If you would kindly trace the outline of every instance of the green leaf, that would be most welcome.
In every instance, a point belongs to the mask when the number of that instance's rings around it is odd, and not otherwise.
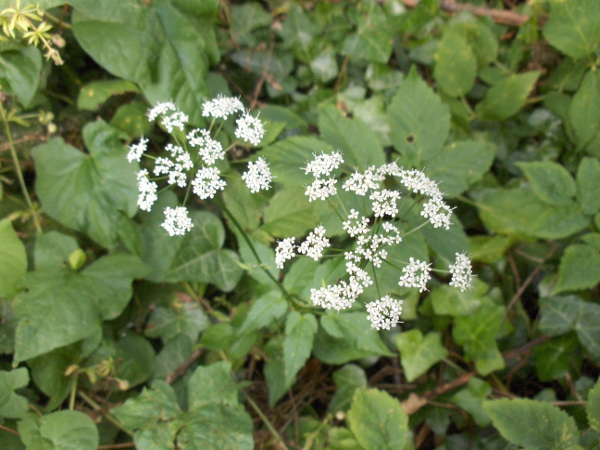
[[[201,366],[196,369],[189,380],[188,387],[188,404],[191,411],[208,403],[218,403],[222,402],[234,405],[238,404],[238,387],[231,374],[231,364],[225,360],[208,366]]]
[[[484,119],[493,120],[504,120],[516,114],[524,105],[541,72],[533,71],[521,74],[514,74],[507,77],[494,84],[486,93],[484,100],[477,105],[476,110],[478,116]]]
[[[155,370],[155,353],[153,348],[149,341],[143,337],[132,332],[126,332],[124,336],[120,337],[116,344],[114,355],[114,360],[119,361],[116,367],[116,373],[117,377],[128,382],[130,387],[136,386],[144,382],[150,378]]]
[[[28,399],[15,393],[15,389],[23,388],[29,384],[29,375],[27,369],[23,367],[10,371],[0,371],[0,416],[16,419],[24,417],[29,410]]]
[[[313,207],[302,189],[292,188],[294,189],[285,189],[278,192],[273,196],[267,208],[265,208],[263,219],[264,224],[261,229],[275,237],[282,238],[305,235],[308,230],[312,230],[318,223],[318,217],[314,211]]]
[[[490,418],[483,408],[482,403],[492,392],[492,388],[490,384],[478,378],[471,378],[468,383],[466,388],[461,390],[453,395],[450,400],[455,404],[472,415],[477,425],[482,428],[487,427],[490,423]]]
[[[434,311],[438,315],[449,315],[455,317],[469,315],[478,309],[482,302],[482,297],[487,289],[484,285],[476,282],[475,289],[462,292],[458,289],[445,285],[434,288],[431,293],[430,297]]]
[[[46,213],[70,228],[87,233],[90,237],[105,247],[112,248],[117,244],[119,217],[123,213],[128,217],[133,217],[137,210],[137,185],[135,173],[138,164],[127,164],[125,159],[128,149],[119,141],[128,137],[99,119],[88,124],[83,128],[83,138],[89,153],[88,155],[67,144],[60,138],[54,138],[44,144],[35,147],[32,151],[36,164],[37,173],[35,188]]]
[[[337,63],[335,50],[331,49],[325,49],[310,62],[310,66],[311,70],[321,83],[327,83],[338,76],[339,70]]]
[[[450,128],[450,114],[449,109],[418,75],[414,66],[394,96],[388,109],[391,131],[391,140],[396,150],[409,160],[413,166],[422,167],[423,161],[432,159],[440,152],[448,136]]]
[[[600,161],[595,158],[583,157],[578,168],[576,177],[577,191],[577,201],[585,214],[593,215],[600,210],[600,183],[597,182],[600,178]]]
[[[343,53],[350,55],[353,59],[366,59],[373,62],[387,63],[391,54],[393,42],[393,30],[388,18],[377,3],[369,1],[355,5],[358,13],[359,13],[357,23],[357,33],[348,34],[343,44]]]
[[[172,339],[179,335],[184,335],[188,337],[191,342],[196,343],[199,333],[205,330],[209,324],[208,318],[201,308],[193,303],[183,303],[174,308],[168,308],[160,306],[153,311],[147,324],[145,335],[152,338],[160,337],[165,341]]]
[[[587,414],[588,422],[591,428],[600,433],[600,379],[590,391],[589,391],[586,404],[586,410]]]
[[[0,221],[0,298],[12,299],[17,294],[19,285],[27,270],[27,257],[24,246],[14,230],[11,222],[8,218]]]
[[[319,33],[319,27],[308,18],[304,11],[298,4],[291,7],[282,24],[279,34],[283,39],[283,46],[287,49],[293,49],[294,54],[301,62],[306,63],[310,62],[311,58],[311,45],[315,36]]]
[[[238,332],[240,334],[253,331],[269,325],[275,320],[283,316],[288,309],[288,303],[283,297],[281,291],[277,290],[271,290],[254,301],[248,314],[243,324]]]
[[[543,29],[543,35],[550,44],[574,59],[582,58],[593,54],[600,42],[600,5],[596,2],[584,0],[570,0],[564,2],[558,1],[551,2],[551,12],[550,17]]]
[[[400,353],[401,359],[401,363],[408,381],[411,382],[426,372],[436,363],[447,357],[448,353],[441,342],[440,336],[434,332],[430,332],[424,337],[420,330],[415,329],[396,335],[395,343]]]
[[[498,53],[498,41],[491,28],[490,24],[473,20],[474,21],[458,21],[451,25],[453,31],[460,33],[465,40],[470,44],[471,48],[477,59],[478,66],[484,68],[494,61],[495,61]]]
[[[18,423],[18,430],[23,441],[29,450],[94,450],[98,449],[99,439],[98,430],[94,422],[83,412],[65,410],[38,417],[30,415]]]
[[[547,403],[526,399],[503,399],[484,402],[483,407],[492,420],[493,424],[504,438],[514,444],[534,449],[578,450],[583,448],[578,445],[579,433],[574,420],[565,412]]]
[[[542,162],[522,162],[516,164],[524,173],[531,184],[531,188],[540,200],[550,205],[562,206],[571,204],[576,192],[576,185],[570,173],[562,166],[554,162],[548,161]]]
[[[375,450],[384,449],[394,450],[403,449],[410,439],[410,433],[408,427],[408,418],[399,401],[383,391],[374,389],[358,388],[354,395],[351,408],[347,416],[350,429],[363,448]]]
[[[254,30],[263,27],[268,27],[271,23],[271,15],[257,3],[248,3],[241,5],[232,5],[231,10],[231,21],[230,25],[231,29],[232,37],[237,44],[242,44],[252,48],[258,44],[252,32]]]
[[[579,343],[574,333],[569,333],[567,335],[556,337],[536,345],[533,349],[534,361],[537,374],[540,381],[545,382],[562,379],[568,371],[575,369],[581,366],[581,357],[578,348]]]
[[[27,46],[17,50],[0,52],[0,77],[5,78],[13,91],[17,96],[20,102],[26,109],[30,107],[34,97],[38,91],[40,81],[42,66],[42,58],[39,50],[33,46]]]
[[[126,133],[132,138],[139,138],[149,133],[152,127],[146,115],[148,108],[146,103],[138,100],[123,105],[118,108],[113,115],[109,123],[113,127]]]
[[[558,280],[551,293],[556,294],[567,291],[594,288],[600,281],[600,250],[589,245],[578,244],[574,244],[567,247],[561,259]]]
[[[471,90],[474,84],[477,70],[477,61],[474,53],[464,38],[450,29],[449,31],[445,32],[434,57],[436,62],[434,70],[434,74],[438,87],[447,94],[452,97],[458,97],[463,96]]]
[[[264,350],[267,360],[264,369],[264,373],[267,384],[269,396],[269,404],[271,408],[275,405],[280,398],[287,392],[289,388],[285,382],[285,372],[283,354],[283,337],[277,337],[272,339],[265,345]]]
[[[260,206],[257,196],[251,193],[241,178],[237,173],[230,173],[227,179],[227,188],[223,193],[223,198],[226,206],[244,230],[249,231],[255,230],[260,224],[261,215]]]
[[[311,314],[304,314],[294,311],[288,317],[286,321],[285,336],[283,346],[285,374],[285,383],[288,387],[291,386],[297,373],[304,365],[311,353],[315,334],[318,328],[317,319]]]
[[[493,264],[501,259],[512,244],[512,239],[505,236],[469,236],[469,248],[472,255],[472,260],[489,264]]]
[[[354,364],[348,364],[333,372],[333,379],[336,386],[336,391],[329,405],[329,412],[336,414],[341,411],[346,412],[350,407],[353,396],[358,388],[363,388],[367,386],[367,378],[364,369]]]
[[[333,147],[342,151],[345,163],[351,167],[363,169],[372,165],[379,166],[385,162],[383,150],[374,132],[364,123],[358,119],[349,119],[344,117],[339,109],[330,105],[325,105],[319,109],[319,118],[318,122],[319,130],[324,140]],[[306,165],[297,166],[298,170]]]
[[[17,320],[13,311],[13,306],[11,301],[0,297],[0,354],[10,354],[14,353],[15,335],[17,324]]]
[[[77,102],[77,108],[81,110],[95,110],[102,104],[112,96],[129,92],[139,93],[140,91],[136,85],[128,81],[122,80],[104,80],[102,81],[94,81],[81,87]]]
[[[173,338],[164,343],[164,345],[160,351],[156,356],[155,361],[155,369],[152,375],[152,379],[159,379],[164,380],[176,370],[181,365],[188,359],[193,352],[192,342],[188,336],[184,334],[178,334]]]
[[[425,172],[429,178],[435,180],[439,185],[444,194],[449,196],[454,197],[467,190],[469,186],[479,180],[484,173],[489,169],[494,159],[496,148],[493,144],[475,141],[463,141],[461,142],[454,142],[446,147],[433,158],[426,162]]]
[[[568,111],[568,118],[578,140],[579,147],[582,147],[594,138],[600,129],[600,74],[590,70],[585,76],[581,85],[571,101]]]

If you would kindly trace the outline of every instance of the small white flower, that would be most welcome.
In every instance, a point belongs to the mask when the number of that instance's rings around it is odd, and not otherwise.
[[[220,118],[227,119],[228,116],[234,114],[239,111],[243,111],[244,108],[242,103],[238,97],[226,97],[219,93],[219,96],[211,101],[205,101],[203,105],[203,110],[202,115],[206,117],[210,116],[216,118]]]
[[[137,172],[138,188],[139,193],[138,200],[138,205],[141,209],[146,211],[150,211],[152,206],[157,199],[157,184],[148,180],[148,171],[144,169]]]
[[[276,249],[276,253],[275,260],[277,268],[283,269],[285,261],[292,259],[295,255],[294,247],[295,249],[295,237],[290,237],[292,238],[287,238],[282,241],[278,241],[278,245]]]
[[[329,197],[337,194],[337,189],[335,185],[336,180],[333,178],[328,179],[315,179],[313,183],[307,187],[305,193],[309,198],[309,203],[318,199],[323,200]]]
[[[308,163],[306,168],[304,169],[306,174],[312,173],[315,178],[330,177],[331,173],[343,163],[343,159],[341,151],[339,150],[331,154],[327,154],[323,153],[319,155],[313,153],[314,160]]]
[[[427,291],[426,284],[431,278],[430,271],[431,273],[431,265],[423,261],[416,260],[410,256],[409,264],[402,269],[403,274],[398,284],[399,286],[419,288],[419,292]]]
[[[195,178],[192,183],[193,187],[193,192],[201,199],[213,198],[218,190],[223,190],[226,185],[225,181],[220,178],[220,171],[215,167],[205,167],[203,166],[197,173]]]
[[[208,130],[202,129],[193,129],[187,136],[189,144],[193,147],[199,147],[198,151],[203,160],[205,165],[209,166],[215,164],[216,160],[221,160],[225,158],[225,152],[219,142],[211,138]]]
[[[421,171],[414,169],[410,170],[402,170],[401,175],[400,175],[402,184],[411,191],[431,197],[441,197],[442,195],[436,182],[430,179]]]
[[[384,329],[389,330],[400,322],[400,318],[402,311],[403,300],[396,300],[387,295],[382,298],[367,304],[366,307],[369,314],[367,319],[371,321],[372,328],[379,330]]]
[[[455,264],[449,266],[449,269],[453,277],[448,285],[459,288],[463,292],[472,288],[472,281],[473,277],[472,270],[471,261],[464,253],[462,254],[456,253],[456,259]]]
[[[266,190],[270,189],[270,185],[273,178],[267,163],[263,157],[259,157],[255,163],[251,162],[248,163],[248,170],[242,175],[242,179],[245,182],[251,193],[256,193],[262,190]]]
[[[371,166],[363,173],[357,172],[353,173],[348,180],[345,181],[342,187],[346,191],[351,191],[360,196],[365,196],[369,190],[375,190],[379,189],[380,182],[384,180],[384,175],[377,173],[375,166]]]
[[[189,217],[187,208],[183,207],[179,207],[173,208],[167,207],[164,211],[166,217],[165,221],[161,225],[167,232],[170,236],[183,235],[187,232],[189,232],[194,225]]]
[[[149,110],[148,117],[150,121],[154,121],[158,116],[162,116],[162,124],[170,134],[174,128],[178,128],[183,132],[185,125],[189,119],[187,115],[177,109],[175,105],[171,102],[165,102],[163,103],[159,103],[153,108]]]
[[[180,147],[169,143],[165,148],[171,155],[171,157],[175,158],[175,162],[168,158],[164,157],[158,157],[155,162],[154,170],[154,174],[158,176],[162,174],[168,174],[168,184],[176,184],[180,187],[187,187],[187,171],[193,168],[193,164],[189,153],[184,150]]]
[[[250,143],[255,146],[259,145],[265,133],[264,126],[260,120],[250,115],[249,110],[245,114],[236,121],[238,127],[235,131],[235,136],[237,138]]]
[[[164,115],[171,111],[177,111],[176,106],[171,102],[163,102],[159,103],[148,111],[148,118],[150,122],[154,121],[158,116]]]
[[[398,166],[396,162],[392,162],[392,163],[382,165],[377,169],[377,173],[380,175],[385,176],[393,176],[400,177],[402,174],[403,169],[402,168]]]
[[[324,249],[330,246],[329,239],[324,236],[326,231],[323,226],[318,226],[310,233],[306,239],[298,248],[298,253],[303,254],[317,261],[322,257],[322,253]]]
[[[342,280],[338,284],[311,290],[311,300],[315,306],[320,306],[325,309],[335,309],[338,311],[350,308],[357,298],[362,294],[364,290],[361,284],[357,281],[355,277],[351,276],[348,283]]]
[[[359,214],[357,210],[351,209],[348,220],[344,221],[342,225],[344,230],[352,237],[360,234],[361,235],[367,234],[369,231],[368,227],[369,221],[367,217],[361,217],[359,220]]]
[[[386,215],[394,217],[398,214],[397,200],[401,197],[398,191],[384,189],[380,191],[378,190],[372,192],[369,198],[373,202],[372,206],[375,217],[382,217]]]
[[[447,230],[450,230],[452,210],[448,205],[444,203],[441,196],[435,196],[423,205],[423,209],[420,215],[430,220],[428,221],[436,228],[444,227]]]
[[[130,163],[134,161],[134,160],[140,162],[142,154],[146,151],[147,147],[148,139],[146,139],[142,136],[137,144],[132,144],[134,145],[129,146],[130,151],[128,153],[127,158]]]

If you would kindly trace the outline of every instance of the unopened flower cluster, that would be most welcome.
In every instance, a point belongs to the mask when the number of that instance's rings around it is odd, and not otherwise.
[[[437,184],[419,170],[406,170],[395,163],[385,164],[379,167],[371,166],[362,172],[356,171],[340,183],[334,173],[343,163],[342,153],[337,151],[331,154],[314,155],[314,159],[308,163],[304,171],[313,177],[312,183],[306,187],[305,193],[310,201],[325,200],[337,194],[338,187],[366,199],[371,211],[365,216],[353,209],[345,214],[346,218],[342,223],[343,228],[355,242],[353,250],[345,252],[347,278],[328,286],[311,289],[311,300],[313,304],[328,309],[343,310],[351,307],[357,299],[374,281],[375,271],[387,263],[388,249],[402,243],[401,231],[396,227],[400,200],[415,202],[421,207],[420,215],[434,227],[448,230],[451,224],[452,209],[444,201]],[[279,242],[276,251],[276,263],[278,268],[283,268],[286,261],[300,254],[319,260],[330,244],[325,228],[321,225],[312,231],[301,245],[296,245],[295,238],[288,238]],[[389,295],[385,295],[366,305],[368,316],[373,328],[389,330],[399,323],[403,300],[395,299]],[[401,287],[418,288],[420,293],[427,289],[426,284],[431,278],[431,264],[410,258],[402,270],[398,283]],[[471,288],[472,276],[470,261],[464,254],[457,254],[457,262],[449,267],[453,278],[450,284],[464,291]],[[382,187],[386,178],[395,178],[401,189],[387,189]]]
[[[166,130],[173,135],[176,144],[170,143],[165,146],[163,154],[154,160],[153,175],[159,179],[165,179],[168,185],[190,189],[202,200],[213,198],[219,191],[225,190],[226,183],[215,163],[225,158],[226,152],[221,143],[212,137],[209,129],[193,129],[185,133],[189,118],[170,101],[158,104],[149,110],[148,117],[150,121],[159,120]],[[230,116],[241,112],[241,116],[237,119],[236,138],[254,145],[259,145],[265,132],[262,122],[247,111],[238,98],[220,96],[204,103],[202,111],[203,116],[215,119],[226,119]],[[257,162],[250,162],[247,171],[242,177],[252,194],[270,188],[272,176],[265,158],[258,158]],[[165,221],[162,226],[170,236],[183,235],[194,226],[185,206],[165,209]],[[139,196],[138,205],[142,210],[150,211],[157,198],[158,183],[150,179],[149,171],[143,168],[137,175]],[[148,140],[142,137],[139,142],[129,146],[128,162],[139,161],[147,150]]]

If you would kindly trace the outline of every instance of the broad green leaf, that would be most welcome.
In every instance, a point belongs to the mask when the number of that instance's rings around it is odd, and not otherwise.
[[[484,376],[496,370],[504,369],[505,365],[504,360],[499,352],[496,341],[496,336],[500,329],[501,320],[504,313],[504,308],[493,304],[489,299],[484,303],[472,314],[468,316],[460,316],[455,318],[455,323],[452,332],[453,337],[456,343],[464,347],[466,357],[470,360],[475,361],[475,366],[478,373]]]
[[[267,245],[250,235],[247,237],[256,252],[254,252],[244,237],[236,229],[235,231],[239,248],[238,249],[242,262],[240,265],[251,277],[265,285],[273,285],[273,278],[277,280],[281,270],[276,267],[275,258],[275,251]],[[271,273],[271,278],[267,273]]]
[[[298,60],[304,63],[309,63],[311,59],[311,45],[315,36],[319,34],[319,27],[311,21],[300,6],[297,5],[290,8],[290,9],[281,25],[281,29],[278,34],[283,38],[283,46],[287,49],[293,49],[294,54]]]
[[[129,92],[139,93],[140,91],[136,85],[128,81],[122,80],[105,80],[103,81],[94,81],[81,87],[77,102],[77,108],[81,110],[95,110],[102,104],[112,96]]]
[[[182,334],[188,337],[191,342],[196,343],[199,333],[205,330],[209,324],[208,318],[201,308],[193,303],[178,304],[175,308],[168,308],[160,306],[153,311],[146,326],[145,335],[152,338],[161,337],[165,342]]]
[[[539,199],[548,204],[558,206],[570,205],[576,193],[576,187],[575,182],[569,172],[563,166],[551,161],[546,161],[542,162],[522,162],[516,164],[524,173],[531,184],[532,189]]]
[[[252,31],[262,27],[268,27],[271,23],[271,15],[257,3],[247,3],[240,5],[233,5],[230,7],[231,15],[231,22],[230,24],[232,37],[236,43],[252,48],[256,47],[257,43]]]
[[[256,229],[260,224],[261,215],[260,206],[257,196],[251,193],[244,183],[240,176],[231,172],[227,179],[227,188],[223,193],[223,198],[226,206],[236,219],[242,228],[247,232]]]
[[[336,386],[336,391],[329,405],[329,411],[334,414],[338,413],[340,411],[346,412],[350,407],[352,399],[356,390],[367,386],[367,378],[364,369],[354,364],[347,364],[333,373],[333,379]]]
[[[27,271],[27,257],[24,246],[14,230],[11,222],[8,218],[0,221],[0,298],[12,299],[18,293],[18,285]]]
[[[148,108],[146,103],[139,100],[135,100],[129,103],[124,104],[117,109],[113,115],[109,123],[111,126],[126,133],[132,138],[139,138],[149,133],[152,128],[152,124],[150,124],[146,115]]]
[[[549,340],[536,345],[533,349],[534,361],[537,375],[541,382],[545,382],[562,379],[569,370],[577,370],[581,365],[581,357],[578,351],[578,341],[574,333],[570,333],[566,335],[555,337]]]
[[[358,13],[357,33],[348,34],[342,45],[342,52],[356,59],[366,59],[373,62],[387,63],[391,55],[393,42],[393,28],[388,18],[381,8],[376,2],[369,1],[360,3],[355,6]]]
[[[568,110],[568,118],[578,140],[579,147],[582,147],[595,137],[600,129],[600,74],[593,71],[589,71],[584,78],[571,103]]]
[[[476,111],[480,118],[492,120],[504,120],[516,114],[524,105],[541,72],[533,71],[525,73],[510,75],[496,83],[487,91],[483,101],[477,104]]]
[[[552,292],[554,294],[575,290],[588,289],[592,288],[600,282],[600,250],[589,245],[578,244],[574,244],[567,247],[561,259],[558,280]]]
[[[587,414],[588,422],[591,428],[600,433],[600,379],[590,391],[589,391],[586,404],[586,410]]]
[[[449,315],[455,317],[469,315],[478,309],[482,303],[482,299],[487,289],[484,285],[476,282],[475,289],[462,292],[458,289],[445,285],[440,286],[433,289],[430,295],[431,302],[435,313],[439,315]]]
[[[472,256],[472,260],[489,264],[493,264],[501,259],[512,244],[512,239],[505,236],[469,236],[469,248]]]
[[[187,335],[179,334],[173,338],[164,343],[162,348],[155,358],[155,369],[152,375],[152,379],[160,379],[164,380],[170,375],[192,355],[193,351],[192,343]]]
[[[486,382],[478,378],[471,378],[468,383],[466,388],[462,389],[451,397],[451,402],[455,404],[472,415],[477,425],[482,428],[487,427],[490,423],[490,418],[483,408],[482,403],[492,392],[492,387]]]
[[[293,188],[289,188],[280,191],[275,194],[270,201],[269,205],[265,208],[263,218],[263,225],[261,229],[278,238],[284,238],[304,235],[308,230],[312,230],[318,223],[318,217],[314,211],[313,207],[302,189]]]
[[[435,57],[436,64],[434,70],[434,76],[438,87],[447,94],[452,97],[458,97],[463,96],[471,90],[474,84],[477,70],[477,61],[474,53],[471,48],[463,37],[450,29],[449,31],[445,32],[442,39],[439,44]]]
[[[141,429],[135,432],[134,437],[134,442],[137,449],[152,450],[168,450],[175,449],[175,439],[181,428],[181,424],[177,421],[171,421],[167,422],[160,422],[156,425],[150,428]]]
[[[404,156],[414,166],[421,167],[424,161],[432,159],[440,152],[448,136],[450,128],[450,113],[448,108],[424,81],[419,77],[414,66],[394,96],[388,110],[392,142],[396,150]]]
[[[25,387],[29,384],[29,375],[27,369],[23,367],[10,371],[0,371],[0,416],[13,419],[22,418],[26,415],[29,410],[28,401],[26,398],[13,392],[17,389]]]
[[[600,210],[600,183],[597,182],[600,180],[600,161],[595,158],[583,157],[578,168],[576,177],[577,191],[577,201],[585,214],[593,215]]]
[[[98,430],[95,423],[84,412],[63,410],[39,417],[29,415],[18,423],[18,430],[23,441],[29,450],[97,450],[99,442]]]
[[[285,336],[283,345],[285,374],[285,383],[289,388],[294,380],[297,373],[304,365],[311,353],[315,334],[318,328],[317,319],[311,314],[304,314],[294,311],[288,317],[286,321],[285,332]]]
[[[547,239],[559,239],[573,235],[588,225],[589,219],[583,216],[574,202],[568,205],[553,207],[541,201],[533,191],[527,188],[516,188],[518,189],[495,190],[484,196],[480,203],[480,216],[486,226],[492,231],[499,233],[511,235],[522,235]]]
[[[59,269],[57,268],[66,267],[70,255],[79,248],[77,242],[72,236],[68,236],[54,231],[49,232],[37,235],[34,251],[34,265],[36,270]]]
[[[188,385],[188,404],[191,411],[208,403],[228,403],[234,405],[238,404],[238,387],[231,374],[231,364],[225,360],[208,366],[201,366],[196,369],[189,380]]]
[[[466,41],[470,44],[471,48],[477,59],[478,66],[484,68],[494,61],[495,61],[498,53],[498,40],[488,23],[476,21],[469,21],[465,20],[456,22],[451,25],[453,32],[457,32],[461,34]]]
[[[267,359],[264,368],[264,373],[267,384],[269,397],[269,404],[271,408],[275,405],[280,398],[287,392],[289,388],[286,384],[285,379],[285,373],[283,353],[283,337],[277,337],[272,339],[265,345],[264,350]],[[293,383],[296,383],[294,378]]]
[[[410,437],[408,426],[408,418],[399,401],[383,391],[375,389],[358,388],[354,395],[351,408],[347,415],[349,427],[362,447],[366,449],[378,450],[382,449],[396,450],[403,449],[408,444]]]
[[[362,170],[371,165],[379,166],[385,162],[383,150],[377,138],[372,130],[364,123],[358,119],[351,119],[344,117],[339,109],[330,105],[325,105],[319,109],[319,118],[318,122],[319,130],[324,140],[334,148],[342,151],[345,165]],[[305,164],[297,168],[305,167]],[[310,184],[310,180],[304,184]]]
[[[0,354],[10,354],[14,353],[15,335],[17,324],[17,320],[14,314],[12,301],[0,297]]]
[[[337,63],[335,50],[331,49],[325,49],[314,58],[310,63],[311,70],[321,83],[327,83],[338,76],[339,70]]]
[[[469,185],[479,180],[484,173],[489,169],[492,163],[496,152],[496,148],[493,144],[475,141],[463,141],[461,142],[454,142],[446,147],[432,159],[426,161],[425,172],[429,178],[435,180],[444,194],[453,198],[468,189]]]
[[[116,374],[118,378],[128,382],[130,387],[136,386],[144,382],[149,379],[155,370],[155,352],[152,346],[148,340],[141,336],[132,332],[127,332],[117,340],[114,355],[114,360],[119,362],[116,367]]]
[[[579,442],[579,432],[574,420],[565,412],[550,404],[529,399],[497,400],[484,402],[483,407],[492,420],[493,424],[503,437],[512,443],[532,449],[581,450]]]
[[[17,96],[20,102],[26,109],[29,108],[38,90],[41,76],[42,64],[42,57],[38,48],[31,46],[27,46],[16,50],[6,51],[0,52],[0,77],[6,79],[11,89]]]
[[[574,59],[582,58],[593,54],[600,43],[600,6],[597,2],[585,0],[571,0],[567,1],[551,1],[551,12],[550,17],[543,29],[543,35],[550,44]]]
[[[412,330],[396,335],[395,343],[400,353],[400,359],[407,380],[411,382],[429,370],[430,367],[447,357],[448,353],[442,344],[439,334],[430,331],[424,338],[421,331],[417,329]]]
[[[37,169],[36,192],[47,214],[69,227],[86,233],[97,242],[108,248],[114,248],[117,243],[119,217],[122,213],[131,218],[137,211],[137,183],[135,174],[138,164],[127,164],[126,159],[127,149],[120,141],[128,136],[100,120],[88,124],[83,128],[83,138],[89,153],[88,155],[67,144],[60,138],[54,138],[32,150]]]
[[[256,330],[269,325],[275,320],[283,316],[288,309],[288,303],[283,297],[281,291],[277,290],[272,290],[253,301],[251,308],[242,326],[238,332],[239,334]]]

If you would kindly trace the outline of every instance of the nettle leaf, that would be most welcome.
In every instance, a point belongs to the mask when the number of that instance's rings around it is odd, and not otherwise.
[[[27,270],[27,257],[24,246],[14,230],[11,222],[8,218],[0,221],[0,298],[12,299],[17,294],[19,282],[21,281]]]
[[[191,123],[202,124],[202,105],[208,93],[206,81],[210,57],[214,50],[210,48],[208,40],[214,38],[214,30],[210,21],[201,21],[202,28],[198,26],[198,20],[211,17],[212,11],[199,11],[199,16],[194,16],[169,0],[158,0],[147,6],[141,7],[134,2],[105,3],[101,2],[81,2],[75,6],[72,21],[75,37],[86,52],[104,68],[117,77],[137,83],[151,103],[172,100],[189,116]],[[219,7],[212,5],[215,11]]]
[[[532,189],[539,199],[548,204],[558,206],[570,205],[576,193],[576,185],[570,173],[562,166],[554,162],[548,161],[542,162],[522,162],[516,164],[523,172],[531,184]]]
[[[493,424],[504,438],[514,444],[533,449],[579,450],[583,448],[578,444],[579,438],[579,432],[573,418],[558,408],[547,403],[526,399],[503,399],[499,400],[483,402],[483,408],[491,418]]]
[[[83,139],[90,154],[86,154],[67,144],[60,138],[54,138],[44,144],[35,147],[31,152],[35,160],[37,173],[35,188],[46,213],[65,225],[78,231],[84,232],[97,242],[108,248],[116,247],[118,239],[120,215],[133,216],[137,210],[137,183],[135,174],[138,167],[137,163],[131,164],[126,163],[127,148],[121,142],[127,135],[111,127],[101,120],[87,124],[83,130]]]
[[[600,183],[597,182],[600,178],[600,161],[595,158],[583,157],[578,168],[576,177],[577,191],[577,201],[585,214],[593,215],[600,210]]]
[[[459,97],[464,95],[470,91],[474,85],[477,68],[477,60],[471,47],[463,37],[450,28],[443,36],[440,42],[434,58],[436,62],[434,70],[434,75],[438,87],[447,94],[452,97]]]
[[[0,371],[0,416],[14,419],[23,418],[29,410],[28,399],[15,393],[15,389],[23,388],[29,384],[29,375],[27,369],[23,367],[10,371]]]
[[[350,429],[363,448],[374,449],[386,449],[393,450],[404,449],[409,442],[410,434],[408,427],[408,417],[398,400],[392,397],[386,392],[375,389],[358,388],[354,395],[351,408],[347,416]]]
[[[575,59],[582,58],[593,54],[600,42],[600,3],[583,0],[571,0],[567,2],[552,2],[550,17],[543,29],[543,34],[549,43],[565,54]]]
[[[537,70],[521,74],[514,74],[504,78],[497,82],[487,91],[483,101],[477,104],[476,111],[478,116],[484,119],[493,120],[504,120],[516,114],[524,105],[540,74]]]
[[[18,429],[21,439],[29,449],[58,450],[94,450],[98,449],[99,439],[98,430],[94,422],[84,413],[77,411],[69,411],[65,410],[38,417],[30,413],[25,419],[18,422]]]
[[[581,85],[573,97],[568,110],[568,118],[578,140],[579,147],[583,147],[595,137],[600,129],[600,74],[590,70],[585,76]]]
[[[414,329],[407,332],[401,333],[396,336],[396,345],[400,353],[401,359],[401,363],[408,381],[411,382],[426,372],[436,363],[447,357],[448,353],[442,344],[439,334],[430,331],[424,338],[421,330]]]
[[[253,331],[269,325],[275,320],[283,316],[288,309],[288,303],[283,297],[281,291],[277,290],[272,290],[261,296],[254,301],[243,324],[238,332],[240,334]]]
[[[555,294],[574,290],[589,289],[595,287],[600,281],[600,251],[596,248],[590,245],[578,244],[574,244],[567,247],[561,259],[558,280],[551,293]]]
[[[285,332],[285,336],[283,346],[285,374],[285,384],[290,387],[295,378],[297,373],[304,365],[311,353],[315,334],[318,328],[317,319],[311,314],[304,314],[294,311],[288,317],[286,321]]]
[[[42,66],[42,57],[39,49],[33,46],[27,46],[16,50],[6,51],[0,52],[0,76],[8,81],[9,86],[17,96],[21,104],[26,108],[30,107],[34,97],[37,93],[40,81]]]
[[[318,223],[318,217],[303,190],[295,188],[289,188],[280,191],[275,194],[270,201],[268,206],[264,211],[262,229],[275,237],[284,238],[304,235],[308,230],[312,230]]]
[[[471,378],[468,383],[466,388],[462,389],[451,397],[450,401],[458,406],[472,415],[477,425],[482,428],[487,427],[490,423],[490,418],[483,408],[482,403],[492,392],[492,388],[490,384],[478,378]]]
[[[588,393],[586,405],[586,410],[587,414],[588,422],[591,428],[600,433],[600,379],[595,385]]]
[[[333,379],[337,389],[329,405],[329,411],[334,414],[341,412],[347,412],[351,404],[353,396],[358,388],[363,388],[367,386],[367,378],[364,369],[354,364],[348,364],[332,373]]]
[[[394,96],[388,110],[391,132],[391,139],[395,149],[411,162],[413,166],[422,167],[423,161],[432,159],[440,152],[448,136],[450,128],[450,114],[449,109],[424,81],[419,77],[414,66]]]

